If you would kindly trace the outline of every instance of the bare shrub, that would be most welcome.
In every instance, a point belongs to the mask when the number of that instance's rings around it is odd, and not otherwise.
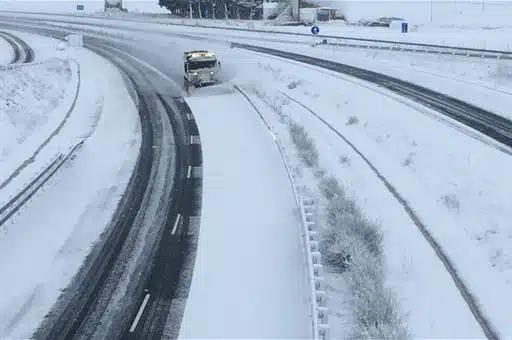
[[[335,177],[329,176],[322,172],[322,176],[317,176],[319,193],[327,200],[325,211],[326,215],[326,224],[323,229],[320,241],[320,249],[324,263],[345,277],[352,297],[351,304],[351,313],[356,321],[349,333],[356,339],[394,339],[407,340],[411,338],[405,319],[402,315],[394,292],[384,287],[384,281],[383,236],[378,225],[364,216],[353,199],[348,198],[345,190]],[[318,168],[318,153],[313,141],[302,126],[290,120],[288,126],[292,140],[303,161],[309,166]]]
[[[345,155],[339,157],[339,163],[346,166],[350,166],[351,162],[349,157]]]
[[[288,84],[288,89],[294,89],[300,85],[302,84],[302,80],[295,80]]]
[[[402,163],[403,166],[406,167],[407,167],[413,164],[415,153],[413,152],[411,153],[408,154],[408,155]]]
[[[346,125],[354,125],[358,123],[359,121],[357,116],[350,116],[347,121]]]
[[[318,167],[318,153],[313,141],[302,126],[299,125],[292,121],[289,124],[289,132],[293,142],[295,145],[299,154],[299,156],[305,164],[309,167]]]
[[[460,210],[460,203],[456,195],[452,194],[444,194],[446,195],[442,195],[440,199],[446,207],[457,212],[457,214]]]

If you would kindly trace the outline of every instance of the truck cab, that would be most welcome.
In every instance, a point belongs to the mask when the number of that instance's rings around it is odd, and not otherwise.
[[[215,53],[202,50],[184,52],[184,84],[187,91],[190,86],[199,87],[212,85],[219,83],[217,76],[218,72],[220,69],[220,62]]]

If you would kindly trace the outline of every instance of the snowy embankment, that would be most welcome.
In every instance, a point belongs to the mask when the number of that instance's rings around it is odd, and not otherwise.
[[[12,47],[4,38],[0,36],[0,65],[3,65],[8,64],[12,61],[14,56],[14,52]]]
[[[512,231],[509,224],[511,207],[506,197],[512,188],[506,176],[498,171],[512,166],[510,156],[460,133],[423,113],[426,109],[411,104],[405,105],[367,85],[353,80],[341,81],[325,72],[302,68],[298,63],[282,63],[274,60],[262,62],[256,57],[252,62],[259,61],[258,78],[252,77],[246,64],[239,81],[245,78],[246,86],[272,105],[274,109],[305,128],[319,151],[319,167],[336,178],[345,187],[369,219],[380,221],[384,242],[386,283],[395,290],[405,311],[410,313],[408,324],[417,337],[481,337],[480,331],[443,267],[412,222],[382,184],[357,155],[340,138],[333,135],[308,112],[282,95],[281,91],[297,99],[330,123],[358,148],[406,200],[450,258],[483,310],[503,336],[509,336],[506,305],[500,302],[509,300],[512,274],[510,247]],[[325,85],[325,77],[330,78],[329,85]],[[461,317],[456,322],[453,318],[454,314]],[[273,114],[276,120],[281,119],[278,114]]]
[[[59,132],[67,121],[74,107],[79,88],[80,67],[72,60],[55,58],[39,63],[19,66],[0,72],[0,108],[2,116],[0,123],[1,138],[0,183],[0,207],[5,204],[19,192],[61,153],[74,146],[71,142],[63,144],[53,140],[59,138]]]
[[[346,129],[357,142],[356,146],[370,159],[420,214],[434,236],[452,259],[478,300],[499,330],[506,333],[506,314],[499,302],[508,299],[508,252],[511,232],[506,225],[510,210],[506,198],[509,187],[503,176],[495,176],[492,169],[508,168],[508,157],[421,114],[430,112],[407,101],[406,106],[368,89],[368,84],[360,87],[332,76],[330,86],[325,85],[326,73],[315,71],[296,63],[285,63],[274,58],[262,57],[236,50],[229,50],[221,45],[201,41],[179,45],[184,50],[199,46],[217,51],[231,77],[239,75],[238,83],[255,87],[253,80],[264,75],[263,69],[273,76],[261,81],[259,92],[272,99],[278,86],[285,92],[294,79],[298,81],[295,93],[301,88],[301,94],[312,108],[334,120],[341,130]],[[325,159],[320,166],[348,188],[349,194],[368,218],[380,221],[384,241],[383,246],[388,274],[384,279],[388,286],[395,290],[404,314],[410,313],[407,324],[413,335],[432,337],[453,336],[482,337],[479,330],[438,259],[420,236],[419,232],[368,167],[338,137],[322,142],[327,131],[306,120],[297,106],[285,105],[289,117],[297,116],[299,126],[303,124],[321,152],[320,159]],[[348,309],[335,302],[345,299],[342,274],[334,273],[329,277],[335,304],[330,310]],[[344,334],[347,329],[345,315],[336,314],[340,322],[331,322],[333,333]],[[262,69],[253,69],[258,62],[262,63]],[[311,181],[310,187],[315,189],[318,183]],[[438,76],[439,85],[447,80]],[[417,287],[422,287],[422,294],[417,294]],[[150,35],[136,34],[148,39]],[[453,315],[461,316],[454,322]]]
[[[66,122],[25,171],[49,160],[56,151],[65,150],[79,142],[85,141],[73,156],[19,211],[0,227],[0,267],[1,273],[0,288],[4,293],[0,299],[0,338],[28,338],[48,311],[79,268],[92,246],[110,220],[131,175],[138,153],[140,142],[140,131],[138,114],[120,73],[110,63],[89,51],[79,48],[56,49],[60,42],[49,38],[17,33],[24,40],[36,51],[36,65],[27,67],[23,87],[19,81],[11,87],[17,95],[9,97],[19,100],[14,121],[9,122],[11,130],[9,147],[13,155],[36,146],[36,141],[29,145],[28,141],[43,135],[42,130],[62,118],[63,107],[71,102],[76,91],[73,83],[76,79],[76,70],[71,65],[76,61],[80,70],[80,86],[76,103]],[[2,138],[7,130],[2,125]]]
[[[325,188],[331,176],[340,184],[350,208],[354,203],[364,220],[375,221],[382,238],[382,258],[376,260],[383,266],[372,272],[382,276],[382,291],[377,280],[374,292],[379,294],[382,306],[392,308],[396,320],[383,319],[384,325],[405,327],[416,337],[483,337],[480,329],[442,264],[409,217],[366,163],[339,137],[332,133],[306,110],[283,96],[281,91],[299,100],[327,120],[351,142],[399,192],[421,219],[455,265],[484,312],[504,337],[508,335],[506,305],[500,302],[510,300],[510,247],[512,231],[507,223],[512,208],[506,198],[512,188],[504,176],[497,174],[495,169],[508,169],[512,164],[508,156],[449,127],[425,114],[429,110],[408,102],[399,102],[366,84],[337,78],[333,73],[306,68],[302,65],[223,48],[219,45],[201,43],[203,47],[217,50],[231,81],[247,89],[267,112],[268,119],[274,119],[274,126],[281,127],[280,137],[283,141],[291,128],[278,122],[292,120],[309,135],[318,152],[318,162],[309,169],[301,162],[297,162],[297,169],[302,169],[305,183],[324,205],[319,217],[329,231],[328,213],[333,213]],[[350,331],[361,332],[360,312],[365,310],[361,303],[350,299],[350,274],[332,266],[328,277],[330,310],[334,311],[330,321],[334,338]],[[289,137],[289,147],[295,149],[294,141]],[[344,242],[336,250],[342,253]],[[391,327],[382,331],[401,329]]]

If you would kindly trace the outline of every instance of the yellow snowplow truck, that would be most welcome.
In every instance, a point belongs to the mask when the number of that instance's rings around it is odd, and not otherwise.
[[[215,53],[202,50],[196,50],[194,51],[184,52],[184,87],[186,92],[189,93],[189,88],[193,85],[195,88],[200,87],[213,85],[219,83],[217,76],[221,66],[220,62]]]

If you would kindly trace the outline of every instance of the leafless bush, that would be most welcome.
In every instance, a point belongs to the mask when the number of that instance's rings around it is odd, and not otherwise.
[[[442,195],[440,199],[446,207],[457,212],[457,214],[460,210],[460,203],[456,195],[452,194],[444,194],[446,195]]]
[[[290,89],[294,89],[300,85],[302,84],[302,80],[295,80],[290,83],[289,83],[287,87]]]
[[[295,145],[299,154],[299,156],[305,164],[309,167],[318,167],[318,153],[313,141],[304,129],[303,127],[292,121],[289,124],[289,132],[293,142]]]
[[[345,155],[339,157],[339,163],[344,165],[346,166],[350,166],[351,162],[349,157]]]
[[[491,71],[490,72],[491,77],[492,77],[505,80],[512,80],[512,63],[508,61],[502,61]]]
[[[357,116],[350,116],[347,121],[346,125],[354,125],[358,123],[359,121]]]

